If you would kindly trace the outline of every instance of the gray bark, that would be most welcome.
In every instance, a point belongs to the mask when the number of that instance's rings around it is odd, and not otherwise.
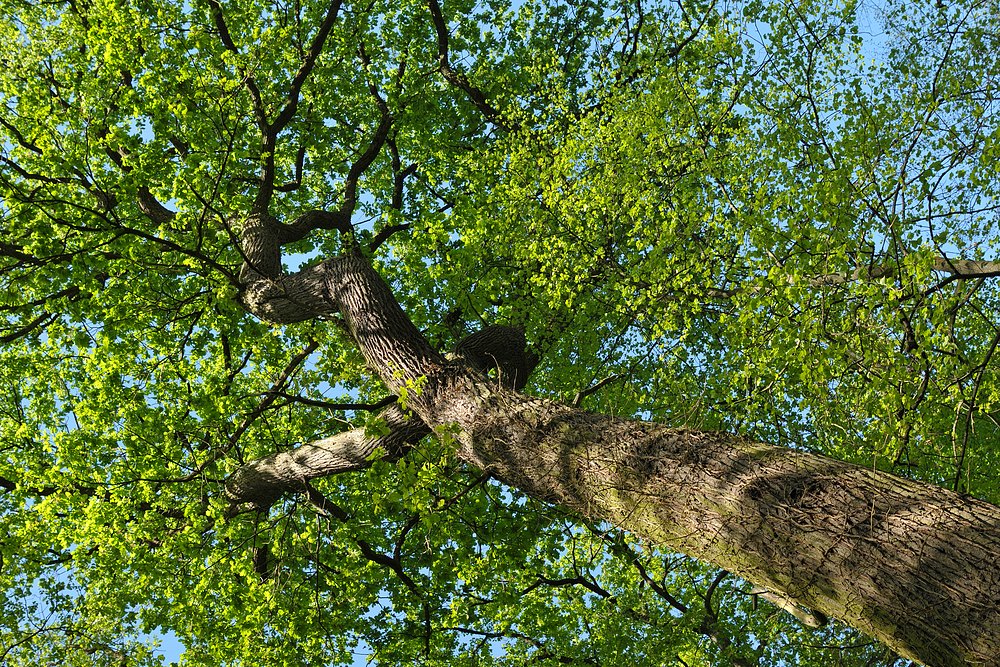
[[[771,447],[724,434],[681,430],[588,414],[546,402],[503,394],[493,388],[476,387],[438,398],[435,419],[458,425],[464,459],[491,472],[494,476],[532,495],[639,534],[660,546],[708,561],[795,602],[837,618],[874,637],[904,656],[930,665],[1000,665],[1000,508],[938,488],[806,453]]]
[[[259,510],[267,509],[282,496],[291,493],[308,491],[309,482],[317,478],[365,469],[370,466],[377,452],[381,452],[381,459],[392,460],[402,457],[411,446],[430,433],[430,429],[418,418],[406,413],[395,404],[380,413],[371,432],[363,428],[356,428],[259,459],[238,469],[226,480],[226,495],[234,505],[250,504]]]

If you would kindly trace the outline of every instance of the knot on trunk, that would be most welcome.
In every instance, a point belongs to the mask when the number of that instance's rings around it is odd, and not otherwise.
[[[528,377],[540,360],[538,355],[526,349],[526,341],[523,328],[503,325],[491,325],[462,339],[454,349],[454,356],[481,373],[488,374],[492,371],[496,371],[497,380],[501,385],[519,391],[526,385]]]

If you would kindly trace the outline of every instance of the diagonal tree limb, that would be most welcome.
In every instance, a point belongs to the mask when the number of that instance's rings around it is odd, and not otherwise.
[[[573,408],[578,408],[586,397],[598,391],[607,385],[620,379],[624,376],[620,373],[616,373],[608,376],[587,388],[577,392],[574,399],[571,404]]]
[[[374,132],[369,145],[358,159],[350,168],[344,186],[344,199],[339,212],[343,216],[349,217],[356,207],[357,203],[357,186],[360,178],[372,164],[386,143],[394,119],[389,112],[387,107],[383,107],[380,121]]]
[[[341,0],[336,0],[329,5],[326,16],[316,33],[299,69],[290,84],[287,103],[270,125],[270,131],[276,136],[294,117],[298,105],[301,88],[310,75],[323,49],[334,24],[342,4]]]
[[[397,460],[406,454],[412,446],[431,431],[420,419],[405,412],[398,405],[391,405],[378,416],[379,429],[384,433],[376,434],[365,428],[353,429],[251,462],[237,469],[226,482],[226,496],[233,505],[250,504],[261,509],[269,507],[286,493],[308,492],[307,483],[317,478],[364,469],[370,466],[376,451],[381,450],[383,460]]]
[[[290,378],[294,373],[308,357],[313,352],[318,348],[318,343],[311,339],[305,347],[288,362],[285,368],[274,381],[270,389],[258,405],[248,414],[229,438],[230,446],[235,445],[246,431],[260,415],[264,413],[267,409],[278,397]]]
[[[259,508],[267,508],[283,495],[290,493],[305,492],[312,502],[325,506],[321,496],[310,490],[309,482],[317,478],[364,469],[370,466],[376,450],[383,450],[382,460],[396,460],[402,457],[422,438],[432,432],[419,417],[406,411],[397,404],[391,404],[381,412],[376,422],[378,433],[366,428],[353,429],[256,460],[237,469],[226,482],[226,494],[233,506],[249,504]],[[491,326],[467,337],[457,348],[457,356],[477,370],[485,372],[491,363],[500,369],[499,381],[509,387],[523,387],[538,358],[526,351],[523,331],[515,327]],[[276,382],[270,399],[280,395],[287,369]],[[293,369],[305,356],[301,353],[288,365]],[[363,405],[370,409],[377,405]]]
[[[470,83],[466,76],[456,71],[449,62],[449,35],[446,23],[440,6],[437,0],[427,0],[427,4],[430,11],[436,34],[438,51],[439,71],[449,83],[464,91],[470,100],[489,122],[505,130],[510,130],[514,129],[503,120],[499,111],[490,104],[482,90]]]
[[[262,133],[266,134],[269,127],[262,95],[259,88],[251,75],[240,67],[239,72],[243,79],[244,88],[250,93],[255,120]],[[236,45],[229,30],[221,5],[218,0],[207,0],[211,10],[211,14],[223,46],[229,51],[239,54],[239,49]]]

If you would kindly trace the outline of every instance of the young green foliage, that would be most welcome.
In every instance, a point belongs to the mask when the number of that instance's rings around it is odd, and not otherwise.
[[[998,239],[997,3],[779,1],[612,3],[560,0],[338,3],[195,0],[0,2],[0,584],[0,662],[15,665],[159,664],[150,634],[167,631],[181,639],[184,665],[430,664],[434,665],[603,664],[896,664],[896,656],[841,625],[808,630],[736,578],[537,501],[455,461],[453,435],[443,430],[394,462],[381,449],[365,470],[314,480],[265,508],[236,513],[224,491],[232,471],[293,446],[366,425],[377,435],[386,392],[337,315],[278,327],[245,312],[240,234],[267,189],[269,214],[287,223],[309,210],[347,210],[354,236],[324,226],[284,246],[286,263],[315,262],[358,243],[432,345],[444,352],[485,323],[518,324],[542,358],[527,391],[616,416],[721,430],[848,460],[1000,503],[997,425]],[[399,402],[420,397],[419,382]]]

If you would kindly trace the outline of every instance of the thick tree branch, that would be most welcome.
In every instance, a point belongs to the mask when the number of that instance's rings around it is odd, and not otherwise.
[[[393,192],[390,205],[394,210],[401,211],[403,207],[403,198],[405,182],[408,177],[415,173],[418,166],[416,163],[411,163],[405,168],[403,168],[398,148],[394,139],[389,136],[387,143],[392,159],[391,163],[393,174]]]
[[[375,427],[350,430],[254,461],[237,469],[226,482],[226,495],[234,505],[251,504],[262,509],[269,507],[284,494],[308,492],[307,483],[317,478],[365,469],[371,465],[375,452],[381,449],[383,460],[395,460],[401,458],[416,443],[431,432],[420,419],[407,414],[400,407],[392,405],[380,414]]]
[[[259,507],[267,507],[284,494],[304,491],[308,493],[307,482],[321,477],[364,469],[371,465],[372,455],[378,448],[384,452],[383,459],[392,460],[400,458],[417,442],[432,431],[418,417],[406,412],[399,405],[390,405],[378,416],[375,428],[351,430],[254,461],[238,469],[227,482],[227,495],[234,504],[250,503]],[[515,327],[492,326],[468,337],[460,345],[462,359],[484,372],[492,364],[504,369],[499,380],[508,386],[522,385],[538,360],[526,355],[523,331]],[[279,395],[291,369],[299,365],[311,349],[307,348],[293,359],[275,383],[268,398],[272,401]],[[397,399],[390,397],[376,405],[332,404],[305,399],[306,403],[341,409],[373,408]],[[269,403],[266,398],[244,421],[233,437],[238,437]]]
[[[303,180],[304,163],[306,150],[304,145],[300,145],[296,153],[296,157],[294,167],[294,175],[293,180],[280,186],[274,186],[276,191],[285,193],[294,191],[301,187]]]
[[[276,237],[275,242],[280,245],[294,242],[306,237],[311,232],[317,229],[336,230],[344,234],[351,234],[353,230],[350,221],[350,216],[339,211],[333,212],[322,210],[310,210],[296,217],[291,223],[283,224],[275,221],[273,227]]]
[[[393,175],[393,191],[390,206],[393,210],[402,211],[405,183],[406,179],[415,173],[418,167],[417,163],[412,163],[405,168],[402,167],[399,151],[394,139],[390,136],[386,141],[391,157],[391,164]],[[412,228],[412,223],[399,223],[382,228],[370,242],[368,248],[370,253],[374,253],[379,247],[393,235],[399,232]]]
[[[455,349],[455,355],[481,374],[496,371],[498,384],[518,390],[525,386],[529,376],[539,361],[539,357],[526,349],[526,342],[523,328],[499,325],[492,325],[468,336],[458,343]]]
[[[336,304],[329,298],[326,287],[327,279],[325,263],[314,265],[291,275],[280,275],[280,253],[272,239],[273,258],[263,254],[268,244],[258,241],[261,235],[245,228],[241,239],[247,259],[241,273],[241,280],[244,286],[240,301],[248,311],[266,321],[279,324],[298,322],[331,315],[337,311]]]
[[[983,260],[971,260],[941,256],[937,256],[932,259],[931,269],[936,272],[949,274],[952,279],[967,279],[1000,277],[1000,262]],[[861,268],[849,273],[838,273],[816,276],[810,279],[810,285],[815,286],[834,285],[865,280],[873,280],[898,274],[898,268],[890,265],[880,265],[869,268]]]

